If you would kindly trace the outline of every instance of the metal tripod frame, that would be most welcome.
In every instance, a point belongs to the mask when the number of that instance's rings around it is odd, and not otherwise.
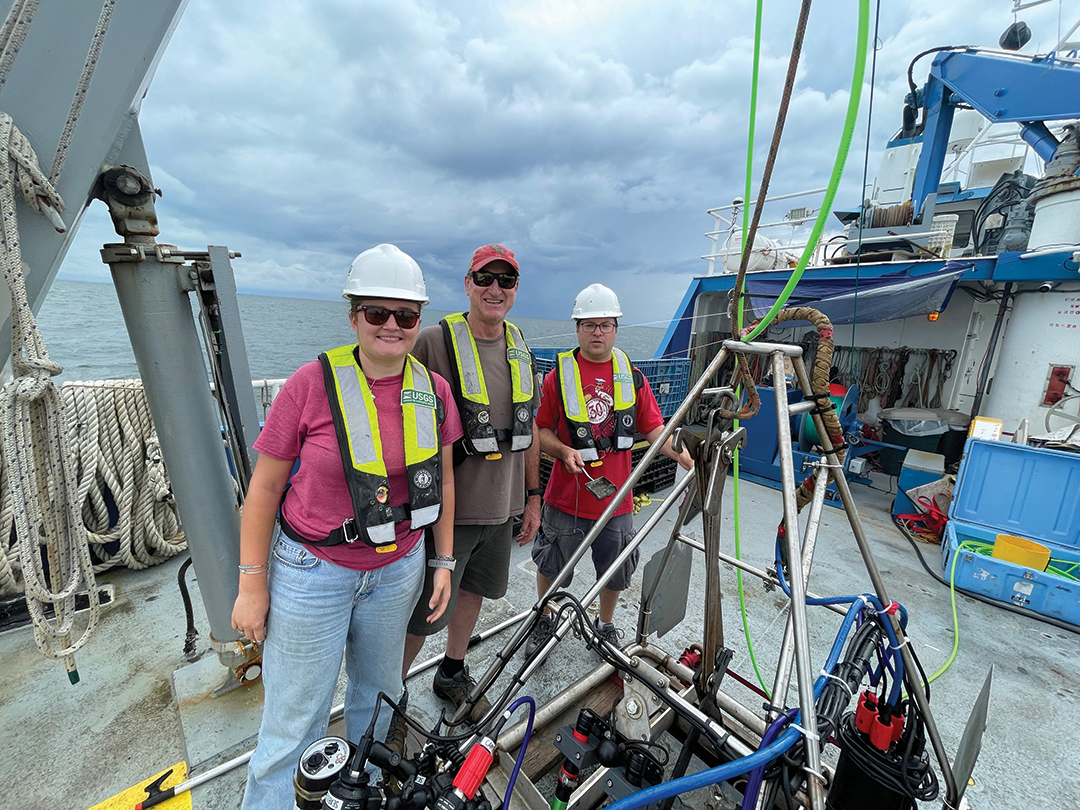
[[[827,486],[830,480],[836,487],[876,596],[885,605],[892,603],[866,538],[843,467],[818,412],[800,346],[726,340],[687,396],[546,591],[489,666],[452,720],[459,723],[479,698],[491,687],[538,621],[548,600],[561,586],[663,446],[707,388],[708,382],[736,354],[769,356],[774,380],[786,547],[789,570],[798,574],[790,577],[790,611],[774,679],[774,701],[787,694],[794,662],[806,751],[809,799],[812,810],[825,810],[825,785],[817,729],[807,611],[807,585]],[[703,441],[705,469],[683,477],[630,543],[580,601],[586,605],[596,597],[608,578],[636,550],[680,495],[696,483],[702,499],[705,540],[703,546],[679,531],[694,509],[684,504],[666,549],[665,564],[674,542],[683,542],[707,553],[707,592],[718,591],[719,562],[730,564],[775,585],[776,576],[719,552],[719,501],[731,451],[740,438],[728,432],[721,440]],[[792,415],[807,412],[814,421],[824,453],[816,467],[814,492],[804,537],[800,543],[790,422]],[[956,808],[960,797],[951,764],[930,709],[923,683],[897,614],[887,615],[899,641],[907,690],[919,708],[945,784],[945,808]],[[700,728],[707,729],[714,742],[740,756],[745,747],[712,718],[669,686],[657,692],[658,698]],[[563,620],[509,687],[506,699],[515,694],[570,629],[571,619]],[[763,729],[777,714],[774,706],[766,722],[718,689],[711,693],[718,708],[752,730]],[[706,640],[712,639],[702,660],[706,669],[714,664],[715,648],[723,643],[723,632],[718,603],[706,605]],[[788,403],[784,359],[790,360],[805,401]],[[639,639],[633,650],[641,650],[648,625],[648,598],[639,617]],[[627,671],[641,671],[640,655],[617,655]],[[488,724],[501,709],[497,704],[480,725]],[[763,807],[764,789],[757,798],[758,807]]]

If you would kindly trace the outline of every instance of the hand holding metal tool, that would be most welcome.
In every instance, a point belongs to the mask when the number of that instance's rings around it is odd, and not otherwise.
[[[597,478],[593,478],[589,473],[587,467],[583,466],[582,471],[590,481],[585,485],[587,490],[599,500],[604,500],[617,493],[618,489],[611,481],[602,475]]]

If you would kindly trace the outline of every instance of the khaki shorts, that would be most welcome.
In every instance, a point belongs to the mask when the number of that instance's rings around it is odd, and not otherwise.
[[[510,518],[501,525],[454,525],[454,555],[456,559],[455,569],[451,573],[451,595],[446,609],[440,619],[430,624],[426,620],[432,611],[429,605],[433,590],[433,567],[426,568],[423,590],[409,623],[408,632],[413,635],[426,636],[433,635],[447,626],[454,612],[459,591],[463,589],[484,598],[495,599],[505,596],[508,584],[514,519]],[[424,540],[427,560],[436,557],[433,533],[427,529]]]

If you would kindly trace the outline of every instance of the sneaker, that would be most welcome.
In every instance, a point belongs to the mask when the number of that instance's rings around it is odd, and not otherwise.
[[[537,624],[531,632],[525,646],[525,654],[527,658],[532,658],[539,649],[544,646],[549,639],[554,633],[555,627],[554,617],[546,613],[542,614]]]
[[[436,669],[433,684],[433,691],[435,695],[450,702],[457,708],[466,700],[469,694],[476,685],[476,681],[469,676],[469,668],[466,664],[463,669],[452,677],[445,676],[440,667]],[[485,697],[481,697],[474,706],[470,715],[470,721],[476,723],[490,710],[491,704]]]
[[[601,639],[611,645],[617,647],[621,647],[620,641],[625,635],[623,631],[619,629],[613,624],[609,624],[603,627],[601,625],[599,619],[597,619],[594,626]]]

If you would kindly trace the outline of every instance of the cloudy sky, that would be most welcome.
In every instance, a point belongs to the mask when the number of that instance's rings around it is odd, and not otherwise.
[[[706,271],[708,209],[743,193],[755,6],[748,0],[456,0],[261,0],[257,2],[190,1],[143,105],[141,122],[155,182],[165,193],[158,205],[163,241],[191,248],[223,243],[244,254],[234,265],[241,292],[331,298],[338,296],[351,257],[378,242],[394,242],[421,262],[435,307],[450,308],[462,304],[461,280],[473,247],[500,240],[518,253],[524,276],[515,312],[532,317],[566,318],[575,292],[598,280],[618,291],[629,324],[669,320],[692,275]],[[816,0],[772,192],[785,193],[825,186],[841,131],[853,60],[857,5],[850,0]],[[1013,20],[1009,0],[910,0],[882,3],[869,156],[871,182],[885,142],[899,125],[908,61],[922,49],[951,43],[996,46],[998,35]],[[758,177],[773,125],[798,8],[796,0],[767,1],[758,122]],[[103,205],[93,205],[60,277],[103,281],[109,278],[96,253],[101,243],[114,240]],[[1020,13],[1036,33],[1028,51],[1051,48],[1080,12],[1080,0],[1066,0]],[[868,66],[861,120],[837,204],[858,204],[871,80]],[[930,63],[925,58],[915,73],[921,84]]]

